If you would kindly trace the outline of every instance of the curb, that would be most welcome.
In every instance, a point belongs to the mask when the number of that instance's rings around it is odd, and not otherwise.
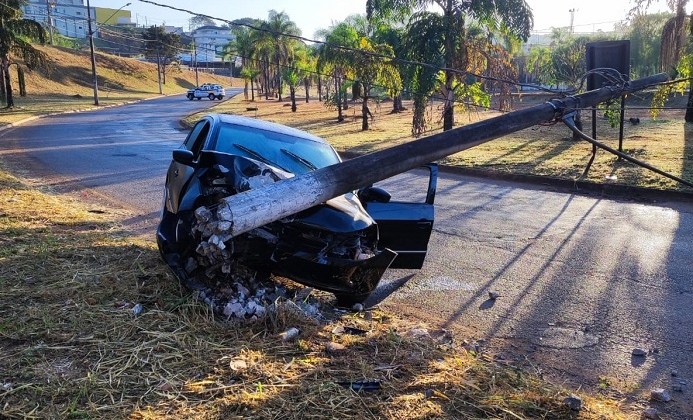
[[[477,178],[520,183],[537,186],[544,189],[553,188],[558,189],[564,192],[584,195],[597,196],[614,199],[621,199],[653,203],[659,203],[667,201],[688,202],[693,202],[693,193],[679,191],[655,189],[614,183],[598,183],[543,176],[513,173],[483,169],[444,165],[439,163],[439,172],[468,176]],[[346,151],[338,153],[345,159],[351,159],[362,155],[359,153]]]
[[[559,178],[522,174],[515,174],[506,172],[445,165],[438,165],[441,172],[456,174],[479,178],[521,183],[539,186],[544,188],[549,187],[560,189],[566,192],[620,199],[627,199],[652,203],[667,201],[693,202],[693,193],[669,190],[662,190],[618,184],[603,184],[585,181],[579,181]],[[80,110],[65,111],[30,117],[4,126],[0,126],[0,132],[4,131],[40,118],[69,113],[87,112],[134,103],[158,98],[152,97],[141,100]],[[350,159],[363,155],[360,153],[345,151],[338,153],[345,159]],[[183,129],[190,129],[182,120],[178,120],[179,126]]]

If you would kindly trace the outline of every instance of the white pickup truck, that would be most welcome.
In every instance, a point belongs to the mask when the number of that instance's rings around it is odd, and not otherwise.
[[[196,88],[188,90],[186,96],[190,100],[197,99],[199,100],[204,97],[208,98],[212,100],[216,99],[221,100],[225,97],[225,89],[221,85],[215,84],[204,84]]]

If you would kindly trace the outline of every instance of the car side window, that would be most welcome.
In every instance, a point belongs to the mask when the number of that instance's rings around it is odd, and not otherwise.
[[[184,147],[192,152],[196,156],[198,155],[203,145],[209,131],[210,125],[208,121],[199,121],[195,126],[189,134],[184,143]]]

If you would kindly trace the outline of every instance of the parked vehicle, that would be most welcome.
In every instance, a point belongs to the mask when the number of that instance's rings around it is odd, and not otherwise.
[[[433,205],[437,178],[437,165],[426,166],[431,171],[424,203],[393,202],[386,191],[371,186],[334,198],[322,204],[232,238],[225,238],[222,257],[211,258],[203,253],[204,241],[198,219],[202,208],[213,209],[224,197],[321,168],[341,161],[335,150],[324,140],[308,133],[281,125],[240,116],[212,114],[201,119],[193,128],[180,148],[173,151],[173,158],[166,176],[162,216],[157,231],[157,243],[162,256],[182,282],[193,285],[196,277],[216,266],[233,267],[238,264],[263,272],[285,277],[297,282],[334,293],[341,304],[351,304],[365,300],[376,287],[387,268],[422,268],[434,219]]]
[[[199,100],[206,97],[212,100],[216,99],[221,100],[225,97],[225,89],[221,85],[215,84],[204,84],[200,86],[193,89],[188,90],[186,96],[190,100],[197,99]]]

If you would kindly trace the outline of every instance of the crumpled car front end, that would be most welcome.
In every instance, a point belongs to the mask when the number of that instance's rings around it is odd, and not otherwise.
[[[226,153],[207,152],[186,190],[195,197],[184,196],[180,202],[185,204],[179,209],[177,218],[163,218],[158,230],[159,247],[165,259],[180,279],[189,284],[194,284],[201,279],[218,278],[230,274],[239,263],[261,272],[270,273],[335,294],[340,303],[346,305],[362,301],[375,289],[384,273],[397,255],[393,251],[377,249],[378,227],[353,193],[338,197],[320,205],[253,230],[237,237],[231,237],[228,233],[231,221],[225,219],[224,197],[284,179],[294,175],[254,160]],[[174,244],[183,239],[187,244]]]

